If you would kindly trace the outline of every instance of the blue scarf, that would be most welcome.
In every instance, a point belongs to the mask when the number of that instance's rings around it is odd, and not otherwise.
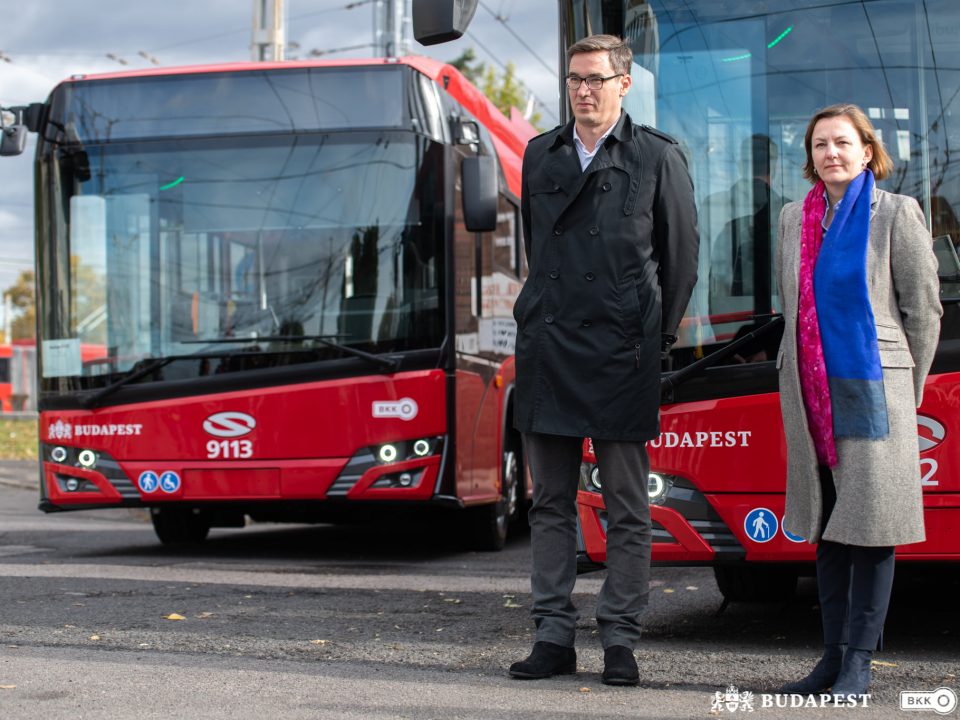
[[[875,322],[869,296],[866,272],[871,207],[874,179],[871,170],[866,170],[850,183],[832,223],[824,235],[813,276],[815,300],[832,407],[834,438],[880,439],[888,436],[889,428]]]

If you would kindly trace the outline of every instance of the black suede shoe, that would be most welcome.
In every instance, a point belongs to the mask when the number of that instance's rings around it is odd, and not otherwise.
[[[574,648],[566,647],[545,641],[536,641],[531,653],[525,660],[516,662],[510,666],[509,673],[512,677],[520,679],[538,679],[547,678],[554,675],[571,674],[576,673],[576,653]]]
[[[620,645],[615,645],[605,649],[604,654],[604,670],[601,677],[603,683],[609,685],[630,686],[639,684],[639,670],[633,652],[630,648]]]
[[[843,663],[839,676],[832,687],[832,694],[835,699],[844,700],[848,698],[860,698],[867,694],[871,681],[871,673],[872,651],[868,650],[849,648],[844,656]]]
[[[808,676],[783,686],[777,691],[781,694],[798,694],[805,695],[822,693],[834,685],[840,673],[845,645],[827,645],[824,649],[824,654]]]

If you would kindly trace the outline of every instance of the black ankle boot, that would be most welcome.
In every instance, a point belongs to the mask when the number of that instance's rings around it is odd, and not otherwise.
[[[604,654],[604,670],[601,677],[602,683],[609,685],[628,686],[637,685],[639,680],[638,667],[632,650],[626,646],[615,645],[605,649]]]
[[[841,672],[832,687],[832,695],[837,698],[866,696],[871,680],[871,673],[872,651],[853,648],[849,648],[844,656]]]
[[[778,692],[782,694],[796,694],[807,695],[820,693],[833,686],[841,671],[845,645],[825,645],[823,655],[810,674],[798,681],[783,685]]]
[[[576,673],[576,653],[574,648],[561,646],[547,641],[536,641],[531,653],[525,660],[513,663],[510,667],[509,673],[512,677],[520,679],[538,679],[547,678],[554,675],[571,674]]]

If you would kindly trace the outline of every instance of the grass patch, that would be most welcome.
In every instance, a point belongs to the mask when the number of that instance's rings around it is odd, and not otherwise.
[[[36,460],[38,456],[38,421],[34,419],[13,419],[0,417],[0,460]]]

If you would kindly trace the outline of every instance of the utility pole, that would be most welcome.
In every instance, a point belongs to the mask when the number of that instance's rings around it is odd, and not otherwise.
[[[3,343],[9,343],[12,341],[12,304],[11,295],[8,293],[4,293],[3,296],[4,320],[3,327]]]
[[[373,30],[374,40],[374,55],[380,57],[397,57],[411,54],[411,46],[412,23],[410,11],[410,0],[374,0],[374,26]]]
[[[280,61],[284,59],[285,32],[284,25],[283,0],[253,0],[252,42],[251,49],[251,57],[254,62],[271,61]]]

